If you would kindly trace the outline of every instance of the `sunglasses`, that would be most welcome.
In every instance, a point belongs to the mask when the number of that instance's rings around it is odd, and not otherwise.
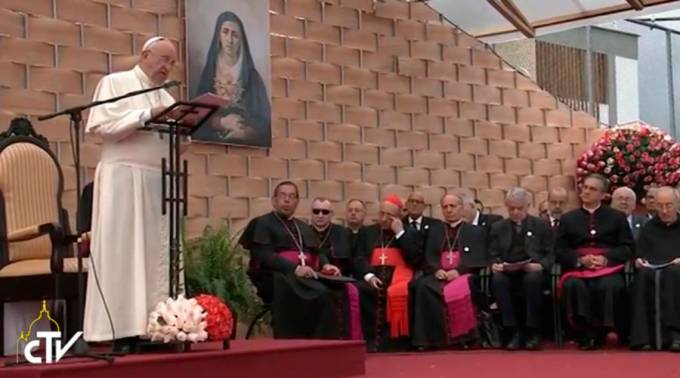
[[[312,213],[316,215],[321,214],[326,215],[330,214],[331,211],[327,209],[314,209],[313,208]]]

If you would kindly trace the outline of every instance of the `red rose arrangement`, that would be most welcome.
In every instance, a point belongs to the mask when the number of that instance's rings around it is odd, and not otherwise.
[[[224,340],[230,338],[234,327],[234,319],[230,309],[219,297],[202,294],[194,297],[198,304],[203,308],[206,313],[205,321],[207,322],[206,330],[208,335],[208,339],[213,341],[218,340]]]
[[[662,186],[666,185],[671,186],[677,186],[680,182],[680,144],[675,143],[670,149],[655,165],[654,170],[656,174],[655,179],[657,185]]]
[[[609,178],[612,193],[618,187],[627,186],[634,190],[640,199],[650,184],[658,183],[663,175],[658,164],[662,163],[664,156],[674,144],[670,136],[658,129],[640,122],[635,122],[610,129],[578,159],[577,164],[576,180],[579,187],[581,186],[585,177],[595,172]]]

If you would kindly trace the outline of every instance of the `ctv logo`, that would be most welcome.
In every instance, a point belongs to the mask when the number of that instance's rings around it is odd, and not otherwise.
[[[26,343],[23,349],[25,360],[32,364],[43,364],[43,358],[34,354],[35,349],[39,348],[41,343],[42,338],[45,342],[45,355],[44,362],[48,364],[59,361],[82,335],[82,332],[77,332],[66,344],[62,346],[61,333],[59,324],[51,317],[49,312],[46,307],[46,301],[43,301],[42,308],[38,316],[30,324],[28,331],[24,334],[23,330],[17,340],[17,359],[19,354],[18,352],[19,344],[22,341]],[[37,339],[29,341],[32,333],[32,329],[35,324],[43,318],[44,315],[51,324],[55,325],[56,331],[37,331]]]

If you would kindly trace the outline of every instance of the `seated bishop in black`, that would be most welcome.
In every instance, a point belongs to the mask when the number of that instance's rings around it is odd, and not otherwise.
[[[431,225],[425,244],[423,274],[409,285],[409,296],[411,301],[412,331],[412,344],[419,349],[469,343],[476,337],[477,311],[485,306],[479,279],[474,273],[488,264],[486,237],[486,229],[464,222],[464,202],[461,196],[454,194],[446,194],[440,201],[445,222],[437,221]]]
[[[556,260],[562,267],[563,273],[558,285],[558,291],[564,303],[569,323],[582,332],[580,343],[580,349],[589,350],[599,348],[605,343],[608,332],[612,330],[617,331],[621,339],[627,338],[629,321],[627,307],[628,299],[623,276],[624,265],[633,255],[634,240],[624,213],[601,204],[603,197],[608,191],[609,180],[600,175],[593,174],[585,178],[580,191],[581,208],[567,212],[561,217],[555,247]]]
[[[297,186],[291,182],[282,182],[275,188],[272,198],[273,211],[258,218],[244,234],[239,242],[251,253],[251,269],[271,273],[273,294],[272,303],[272,325],[275,338],[305,338],[332,339],[346,337],[341,333],[349,328],[338,307],[348,306],[346,302],[342,304],[338,292],[342,291],[318,279],[319,272],[338,269],[329,263],[326,253],[320,253],[318,238],[309,226],[293,216],[299,201]]]

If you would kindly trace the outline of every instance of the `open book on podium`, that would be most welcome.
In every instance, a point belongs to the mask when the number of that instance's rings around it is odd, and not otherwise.
[[[144,129],[162,132],[170,132],[170,128],[175,126],[175,132],[181,135],[188,135],[192,133],[215,113],[220,108],[229,105],[229,101],[224,98],[211,93],[205,93],[189,101],[178,101],[164,110],[156,116],[146,122]]]

